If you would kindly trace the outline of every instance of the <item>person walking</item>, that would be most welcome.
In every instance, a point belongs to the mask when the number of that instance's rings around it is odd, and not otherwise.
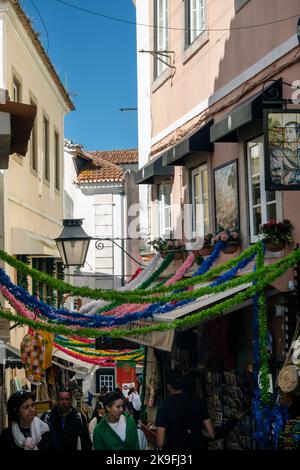
[[[141,402],[140,397],[137,391],[134,387],[131,387],[128,394],[128,402],[132,404],[133,414],[133,416],[137,425],[139,424],[140,420],[140,416]]]
[[[53,443],[56,450],[91,450],[92,445],[86,420],[83,414],[76,410],[72,405],[72,394],[69,389],[63,388],[58,393],[57,406],[42,415],[41,418],[49,426]]]
[[[102,402],[98,402],[96,405],[92,415],[91,420],[88,426],[90,435],[91,443],[93,440],[93,436],[94,430],[96,426],[100,422],[102,418],[105,414],[105,410],[104,406]]]
[[[133,417],[128,414],[123,412],[124,400],[120,393],[114,391],[107,393],[103,400],[103,403],[106,411],[106,415],[101,420],[99,424],[95,428],[93,438],[93,445],[96,450],[112,450],[116,451],[123,450],[145,450],[147,447],[147,442],[143,433],[138,430]]]
[[[167,376],[167,389],[170,395],[164,404],[159,407],[156,418],[157,434],[157,445],[158,449],[171,450],[180,450],[185,451],[205,449],[206,445],[203,438],[214,439],[215,435],[214,427],[209,415],[206,407],[203,402],[192,397],[184,392],[184,378],[179,375],[176,371],[170,371]]]
[[[35,396],[29,391],[24,390],[13,393],[9,398],[7,404],[7,409],[9,424],[9,426],[2,431],[0,438],[0,450],[48,450],[52,448],[51,438],[48,425],[39,418],[35,416]]]

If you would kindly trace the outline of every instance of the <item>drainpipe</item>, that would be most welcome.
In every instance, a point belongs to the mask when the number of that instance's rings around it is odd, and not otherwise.
[[[121,253],[121,285],[124,286],[125,284],[125,254],[124,249],[125,251],[124,228],[124,200],[125,192],[124,190],[119,193],[120,195],[121,216],[121,248],[122,246]]]

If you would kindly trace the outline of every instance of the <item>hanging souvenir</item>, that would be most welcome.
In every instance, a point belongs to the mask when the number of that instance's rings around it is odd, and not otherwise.
[[[52,356],[53,348],[54,334],[49,332],[43,331],[37,331],[38,334],[40,334],[44,342],[45,348],[44,361],[43,365],[44,369],[48,369],[52,364]]]
[[[40,385],[45,377],[45,370],[43,365],[45,356],[45,344],[43,339],[41,335],[36,332],[29,332],[23,339],[20,346],[21,354],[21,360],[25,367],[25,373],[27,380],[31,383],[35,385]]]

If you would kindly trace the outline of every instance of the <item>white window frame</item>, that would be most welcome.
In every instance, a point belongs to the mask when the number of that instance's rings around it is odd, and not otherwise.
[[[188,5],[188,27],[189,29],[188,42],[190,46],[195,40],[203,31],[205,27],[205,8],[206,0],[188,0],[189,4]]]
[[[172,202],[171,183],[167,182],[160,184],[158,188],[159,213],[159,231],[160,237],[165,238],[169,238],[172,230],[172,213],[171,215]],[[170,203],[169,205],[165,203],[166,197],[166,193],[169,192],[170,198]],[[166,210],[169,210],[169,220],[167,220],[166,215]]]
[[[102,374],[100,375],[99,376],[99,386],[100,390],[105,386],[107,387],[107,391],[109,392],[114,390],[114,375],[112,374],[108,374],[106,375]]]
[[[168,50],[168,0],[155,0],[155,10],[154,8],[155,16],[155,51],[161,51]],[[155,54],[155,78],[157,78],[168,68],[167,64],[161,61],[168,62],[168,57],[162,56]]]
[[[22,102],[22,84],[20,80],[14,74],[13,76],[13,83],[12,87],[13,93],[12,101],[17,102]]]
[[[203,217],[203,223],[204,221],[204,199],[208,200],[208,208],[209,216],[208,220],[207,227],[203,227],[204,232],[209,232],[210,224],[210,216],[209,197],[209,193],[205,194],[203,188],[203,175],[205,171],[207,174],[207,186],[209,189],[208,174],[208,167],[206,163],[196,168],[191,171],[191,192],[192,214],[192,235],[194,239],[199,235],[205,235],[208,233],[196,233],[196,209],[195,205],[197,197],[195,193],[194,177],[199,174],[200,178],[200,193],[199,195],[200,199],[199,203],[203,205],[203,209],[202,213]]]
[[[262,237],[258,234],[254,234],[254,229],[253,208],[261,206],[261,224],[267,223],[267,206],[273,203],[273,201],[267,201],[267,193],[265,190],[265,182],[264,159],[264,155],[263,136],[255,140],[247,142],[247,155],[248,177],[248,195],[249,207],[250,229],[250,239],[252,243],[259,241]],[[253,204],[252,185],[252,176],[253,178],[251,167],[251,148],[257,145],[259,146],[260,172],[259,170],[260,182],[260,186],[261,204]],[[282,193],[278,191],[275,192],[276,210],[276,220],[278,221],[282,219]]]

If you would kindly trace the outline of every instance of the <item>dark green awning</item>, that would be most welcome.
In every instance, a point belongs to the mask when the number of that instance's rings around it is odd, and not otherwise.
[[[162,165],[162,156],[161,156],[151,161],[145,165],[137,172],[136,179],[136,184],[154,184],[154,180],[155,176],[172,176],[174,173],[174,168],[170,167],[166,167]]]
[[[213,120],[211,120],[203,126],[194,133],[185,139],[181,141],[176,145],[163,154],[163,165],[182,166],[184,165],[187,156],[194,152],[200,151],[209,152],[213,149],[213,145],[210,141],[210,129],[213,123]]]
[[[241,103],[236,107],[222,119],[214,124],[210,129],[210,142],[239,142],[239,133],[247,124],[257,124],[257,128],[263,132],[263,108],[269,106],[263,103],[272,99],[281,100],[282,96],[282,85],[281,81],[276,81],[262,92],[255,94]],[[283,106],[280,104],[272,104],[272,108],[277,108]]]

